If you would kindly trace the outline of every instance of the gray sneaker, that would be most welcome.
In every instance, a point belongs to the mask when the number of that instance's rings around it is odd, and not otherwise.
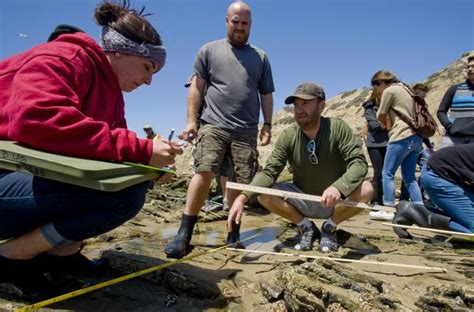
[[[326,222],[324,222],[321,229],[321,238],[320,243],[319,250],[324,253],[327,253],[338,250],[337,236],[336,231],[336,227],[335,227],[331,225]]]
[[[225,200],[224,199],[222,206],[222,210],[225,211],[230,211],[229,203]]]
[[[207,212],[215,212],[221,210],[222,206],[222,204],[215,202],[214,202],[210,200],[206,200],[204,206],[202,207],[202,211]]]
[[[321,234],[319,230],[314,223],[315,222],[311,222],[311,227],[309,228],[302,226],[299,228],[302,233],[301,238],[298,244],[296,244],[294,248],[297,250],[308,251],[312,249],[313,244],[315,240],[319,238]]]

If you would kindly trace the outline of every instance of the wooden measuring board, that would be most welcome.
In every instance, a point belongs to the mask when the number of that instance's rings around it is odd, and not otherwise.
[[[52,172],[56,172],[68,176],[92,180],[104,179],[128,175],[133,175],[147,173],[165,173],[167,172],[174,173],[173,170],[157,168],[149,166],[136,164],[123,164],[65,156],[41,151],[22,146],[15,142],[11,141],[0,141],[0,159],[9,161],[31,167],[40,168]]]
[[[321,197],[319,196],[306,194],[302,193],[292,192],[275,189],[242,184],[238,183],[230,182],[226,182],[226,188],[244,191],[248,191],[261,194],[271,195],[279,197],[293,198],[298,199],[310,201],[321,202]],[[336,205],[342,205],[354,207],[364,209],[382,211],[392,212],[396,212],[395,208],[378,205],[371,205],[363,203],[347,200],[340,200]]]
[[[467,233],[452,231],[444,230],[414,226],[410,226],[397,224],[387,223],[382,223],[382,224],[387,226],[396,227],[420,231],[430,232],[450,236],[450,238],[456,238],[465,240],[474,241],[474,233]]]
[[[8,170],[29,173],[36,176],[61,182],[108,192],[114,192],[145,181],[157,179],[160,175],[160,173],[154,172],[149,172],[99,179],[92,179],[80,178],[63,174],[43,168],[38,167],[28,164],[23,164],[5,160],[0,160],[0,168]]]

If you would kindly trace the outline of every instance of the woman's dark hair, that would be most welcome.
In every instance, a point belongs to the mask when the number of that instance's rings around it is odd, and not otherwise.
[[[125,37],[139,44],[146,43],[157,45],[162,45],[161,37],[151,24],[144,17],[151,14],[143,14],[145,7],[142,7],[140,11],[130,8],[130,4],[128,0],[123,0],[119,3],[110,0],[106,0],[97,6],[95,11],[94,18],[97,24],[103,26],[109,26]]]

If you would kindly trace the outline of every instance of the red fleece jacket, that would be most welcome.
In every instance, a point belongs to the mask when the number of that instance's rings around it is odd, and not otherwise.
[[[147,139],[138,139],[135,133],[128,130],[124,114],[124,99],[117,78],[100,46],[89,36],[83,33],[62,35],[54,41],[37,46],[25,52],[11,57],[0,62],[0,139],[17,141],[38,149],[60,154],[93,159],[149,163],[152,151],[152,141]]]

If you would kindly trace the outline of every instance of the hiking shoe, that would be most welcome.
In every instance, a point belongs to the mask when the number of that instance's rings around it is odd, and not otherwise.
[[[336,227],[333,226],[326,222],[324,222],[321,229],[321,237],[319,249],[321,252],[326,253],[339,250],[338,249]]]
[[[393,212],[381,211],[372,211],[368,213],[370,214],[369,215],[372,220],[379,220],[388,221],[392,221],[394,217],[394,213]]]
[[[217,211],[221,209],[223,205],[219,203],[210,200],[206,200],[205,204],[204,205],[201,210],[205,212],[213,212]]]
[[[294,248],[297,250],[307,251],[311,250],[314,242],[316,240],[320,237],[321,234],[319,230],[314,223],[314,222],[311,221],[311,227],[308,228],[304,226],[299,227],[299,230],[302,232],[300,241],[296,244]]]
[[[226,212],[230,211],[229,203],[225,200],[224,202],[223,200],[222,209],[224,211],[228,211]]]
[[[192,250],[192,246],[190,244],[191,239],[191,235],[189,235],[185,232],[181,231],[179,231],[175,238],[165,247],[164,251],[168,258],[180,259],[184,257],[186,255]]]

